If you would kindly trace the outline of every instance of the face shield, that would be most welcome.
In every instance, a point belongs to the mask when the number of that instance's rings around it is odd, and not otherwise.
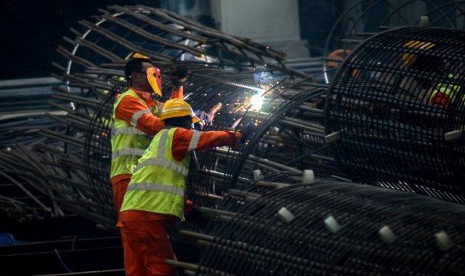
[[[161,97],[162,95],[162,89],[161,91],[162,85],[161,78],[161,74],[159,69],[155,67],[149,67],[146,72],[147,74],[147,79],[154,92],[155,93]]]

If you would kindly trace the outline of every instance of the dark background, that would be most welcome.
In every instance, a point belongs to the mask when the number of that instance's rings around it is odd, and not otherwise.
[[[52,69],[52,62],[53,58],[56,54],[56,49],[61,42],[64,35],[74,39],[74,35],[69,31],[70,27],[77,26],[77,21],[83,19],[87,19],[100,14],[99,9],[118,2],[130,5],[143,2],[141,1],[85,0],[2,0],[0,15],[1,44],[0,53],[1,60],[0,73],[0,79],[10,79],[40,77],[45,77],[50,76]]]
[[[110,0],[2,0],[0,12],[0,30],[1,36],[0,57],[1,61],[0,72],[0,80],[43,77],[49,77],[54,70],[52,63],[59,54],[55,51],[59,45],[64,43],[63,37],[73,38],[76,36],[70,31],[70,27],[77,27],[77,22],[83,18],[93,22],[95,17],[101,14],[100,9],[104,9],[110,5],[134,5],[138,4],[174,10],[181,2],[193,4],[195,0],[160,0],[132,1]],[[337,0],[315,1],[299,0],[301,37],[309,42],[310,52],[314,55],[320,55],[328,32],[341,10],[341,5]]]

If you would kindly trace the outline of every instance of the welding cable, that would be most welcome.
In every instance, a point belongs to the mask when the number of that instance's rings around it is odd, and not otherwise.
[[[63,260],[60,254],[56,248],[55,247],[54,251],[58,258],[58,259],[63,267],[70,273],[74,273],[74,271],[69,268]]]

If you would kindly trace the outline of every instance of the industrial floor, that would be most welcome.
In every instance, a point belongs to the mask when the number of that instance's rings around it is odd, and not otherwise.
[[[123,251],[121,245],[121,239],[119,235],[101,231],[92,223],[77,217],[69,217],[64,219],[53,219],[37,222],[21,223],[8,223],[2,222],[0,226],[0,275],[4,276],[35,275],[124,275],[123,262]]]

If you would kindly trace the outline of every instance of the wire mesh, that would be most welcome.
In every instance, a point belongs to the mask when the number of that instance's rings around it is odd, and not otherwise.
[[[318,181],[308,185],[293,185],[265,193],[258,198],[245,204],[237,210],[216,234],[209,239],[199,239],[205,248],[195,275],[271,275],[298,275],[341,274],[345,275],[390,274],[413,274],[430,275],[463,273],[463,234],[465,210],[462,206],[419,195],[346,182],[334,181]]]
[[[237,108],[244,109],[245,104],[255,93],[258,86],[253,77],[256,72],[267,72],[279,80],[290,79],[299,79],[306,83],[314,83],[312,76],[286,66],[283,62],[286,54],[246,39],[228,35],[199,24],[169,11],[142,6],[110,6],[93,22],[83,20],[79,21],[79,29],[73,29],[74,39],[64,38],[69,45],[64,44],[57,49],[61,59],[53,63],[59,72],[57,77],[64,81],[64,85],[53,87],[55,100],[51,104],[66,112],[66,116],[50,116],[63,124],[63,128],[45,133],[50,137],[62,142],[63,152],[52,148],[45,148],[63,160],[60,166],[69,165],[70,177],[74,174],[87,175],[87,179],[80,189],[92,202],[111,208],[112,204],[112,191],[108,173],[110,165],[110,125],[114,96],[126,90],[127,86],[123,79],[124,60],[133,52],[138,52],[148,56],[162,69],[163,91],[170,91],[172,87],[168,77],[170,70],[180,63],[190,69],[191,75],[185,88],[186,98],[195,109],[208,112],[218,101],[224,104],[215,118],[214,124],[209,129],[234,128],[235,121],[241,118],[240,113],[233,114]],[[105,212],[104,216],[115,222],[116,214]],[[80,163],[66,161],[70,152]],[[165,92],[162,99],[167,100],[170,95]],[[114,224],[106,226],[113,228]]]
[[[59,46],[58,51],[65,62],[55,64],[65,85],[54,87],[54,106],[66,113],[48,115],[58,123],[40,130],[41,139],[32,148],[0,153],[3,177],[10,177],[6,170],[17,177],[10,181],[20,188],[25,183],[48,197],[44,200],[30,195],[35,204],[51,215],[65,215],[64,210],[86,217],[113,231],[116,220],[109,177],[110,155],[110,121],[114,96],[127,88],[122,71],[125,58],[134,51],[150,56],[162,70],[164,91],[170,91],[168,72],[177,64],[186,65],[192,72],[185,88],[186,98],[196,110],[207,111],[222,103],[212,124],[205,126],[206,130],[229,129],[249,129],[249,134],[245,143],[234,149],[220,148],[213,151],[197,153],[197,167],[190,169],[188,194],[200,212],[213,214],[213,221],[189,220],[181,228],[195,230],[209,236],[200,241],[205,250],[196,273],[201,274],[339,274],[461,274],[463,270],[463,206],[423,197],[417,194],[463,203],[463,106],[459,99],[447,107],[428,104],[430,88],[439,82],[454,87],[463,85],[463,32],[459,30],[430,28],[400,28],[378,34],[360,44],[340,67],[331,86],[315,83],[315,77],[285,66],[283,53],[241,38],[229,36],[166,11],[140,6],[109,6],[95,22],[80,21],[81,31],[74,30],[75,39],[65,39],[70,47]],[[319,182],[310,185],[303,185],[305,170],[312,170]],[[171,230],[170,236],[176,245],[193,246]],[[272,81],[260,84],[255,78],[259,72],[270,73]],[[252,98],[258,94],[265,102],[257,111],[252,106]],[[296,216],[288,223],[290,216],[279,215],[282,206]],[[409,47],[411,41],[426,42],[419,49]],[[365,183],[370,186],[332,180],[342,179]],[[462,99],[462,88],[454,98]]]
[[[453,201],[464,202],[464,141],[461,135],[464,123],[463,86],[464,82],[463,67],[465,60],[462,49],[465,37],[463,31],[450,29],[406,27],[383,32],[367,40],[349,56],[338,72],[327,94],[326,125],[327,134],[341,135],[333,144],[341,168],[355,181],[415,192]],[[454,100],[448,105],[432,101],[434,92],[440,89],[440,85],[457,88],[452,92]],[[421,47],[425,43],[430,43],[428,49]]]
[[[324,49],[323,57],[327,57],[333,51],[340,48],[346,52],[341,56],[344,58],[361,44],[369,37],[387,29],[405,26],[411,26],[426,25],[429,27],[436,27],[454,29],[464,29],[465,25],[465,1],[437,1],[439,2],[424,0],[390,1],[381,0],[369,1],[369,2],[361,0],[349,4],[340,16],[335,21],[326,38]],[[324,78],[327,84],[331,81],[336,70],[336,68],[328,63],[323,63],[324,73]]]

